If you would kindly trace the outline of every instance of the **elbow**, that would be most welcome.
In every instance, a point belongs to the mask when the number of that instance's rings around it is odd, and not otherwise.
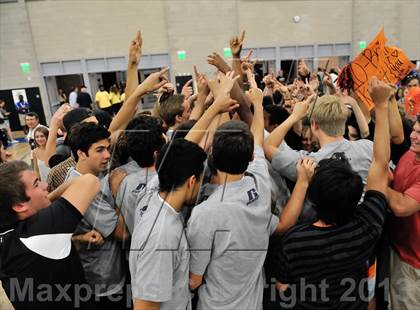
[[[404,141],[404,136],[402,133],[401,135],[393,136],[391,138],[391,142],[395,145],[399,145],[403,143]]]
[[[370,132],[371,131],[367,130],[362,132],[361,133],[361,138],[363,139],[369,136]]]
[[[391,205],[390,203],[390,207],[393,213],[396,217],[406,217],[411,215],[411,214],[407,208],[405,208],[402,204],[398,203],[399,204]]]

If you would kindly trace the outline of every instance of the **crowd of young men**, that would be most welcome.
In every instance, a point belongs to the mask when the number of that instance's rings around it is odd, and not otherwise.
[[[109,125],[84,108],[71,109],[65,103],[53,116],[46,150],[61,160],[51,171],[47,184],[40,181],[24,162],[12,161],[0,164],[0,278],[5,294],[0,294],[0,306],[5,309],[244,309],[363,309],[379,305],[391,297],[391,309],[413,309],[419,304],[420,242],[420,119],[416,119],[409,141],[404,141],[403,125],[394,96],[394,88],[372,76],[369,82],[369,93],[374,104],[375,122],[372,126],[355,105],[350,112],[346,105],[349,95],[322,95],[303,61],[299,66],[299,75],[304,82],[284,85],[266,76],[264,93],[258,86],[249,59],[239,59],[245,34],[230,41],[233,57],[232,69],[217,53],[210,55],[208,61],[218,69],[218,78],[210,80],[195,68],[197,95],[192,97],[189,84],[178,94],[174,94],[165,69],[152,74],[140,84],[137,76],[142,40],[139,32],[130,47],[125,102]],[[373,140],[348,141],[345,137],[350,113],[356,117],[364,136],[372,134]],[[143,95],[156,91],[159,97],[152,114],[137,111],[137,104]],[[289,146],[291,134],[301,137],[303,124],[307,124],[313,144]],[[384,283],[372,283],[376,263],[377,280],[390,275],[390,286],[381,294],[378,289]],[[387,262],[390,247],[378,251],[380,240],[389,233],[391,237],[391,263]],[[263,105],[265,99],[274,100],[279,95],[284,98],[274,108]],[[275,113],[282,108],[286,116],[274,126]],[[331,93],[339,91],[326,78],[325,82]],[[294,100],[289,114],[285,108],[286,100]],[[399,156],[391,156],[391,144],[397,147]],[[244,77],[249,85],[249,91],[243,91]],[[65,135],[58,139],[59,129]]]

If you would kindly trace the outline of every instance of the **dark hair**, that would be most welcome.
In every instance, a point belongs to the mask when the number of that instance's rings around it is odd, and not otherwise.
[[[264,109],[267,113],[269,117],[269,119],[268,117],[269,125],[279,125],[283,123],[289,116],[289,112],[285,109],[279,106],[275,105],[269,105],[264,107]]]
[[[29,112],[25,115],[25,119],[27,117],[35,117],[38,121],[39,119],[39,115],[35,112]]]
[[[109,138],[110,134],[107,129],[94,123],[86,122],[88,123],[80,123],[73,126],[69,134],[68,139],[68,144],[77,163],[78,159],[77,151],[80,150],[86,154],[88,154],[88,151],[91,145],[101,140]]]
[[[364,185],[361,178],[351,167],[347,159],[345,158],[344,153],[335,153],[332,158],[321,160],[316,169],[308,190],[308,196],[313,205],[319,219],[328,224],[344,225],[349,222],[352,218],[362,194]]]
[[[274,104],[277,105],[281,104],[284,100],[283,94],[279,91],[277,90],[275,91],[274,91],[272,96]]]
[[[30,168],[24,161],[13,161],[9,162],[3,163],[0,166],[0,227],[3,228],[12,226],[19,220],[15,211],[11,208],[16,204],[28,201],[31,199],[26,194],[26,188],[24,183],[22,182],[21,177],[22,172],[26,170],[30,170]]]
[[[93,114],[96,118],[98,120],[98,124],[108,129],[112,121],[112,119],[111,115],[103,110],[99,109],[95,109],[94,111],[93,109]]]
[[[142,121],[131,131],[126,131],[126,140],[129,154],[136,162],[139,166],[143,168],[152,166],[155,162],[154,153],[160,150],[165,143],[159,123],[156,118],[150,116],[142,115],[137,118]]]
[[[197,120],[191,119],[192,120],[188,120],[180,124],[173,133],[172,138],[172,139],[185,138],[188,133],[195,124],[196,124]]]
[[[41,132],[45,137],[48,141],[49,131],[49,129],[45,127],[41,126],[37,128],[34,132],[34,142],[36,146],[40,146],[36,143],[35,139],[36,141],[35,137],[37,132]]]
[[[262,103],[263,107],[270,105],[273,105],[274,104],[273,99],[271,96],[265,96],[263,97],[263,101]]]
[[[206,158],[206,154],[203,149],[196,144],[184,139],[175,139],[164,145],[160,151],[157,158],[156,165],[158,173],[160,190],[165,192],[175,190],[184,184],[188,178],[194,175],[198,180],[204,169],[204,162]]]
[[[213,139],[212,150],[212,155],[214,166],[219,170],[231,174],[240,174],[245,172],[249,163],[252,159],[254,150],[254,139],[252,134],[247,125],[241,121],[228,121],[217,128]]]

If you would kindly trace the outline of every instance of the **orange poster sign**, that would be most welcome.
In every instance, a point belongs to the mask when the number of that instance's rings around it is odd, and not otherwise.
[[[353,89],[362,102],[367,106],[370,111],[374,105],[368,93],[368,82],[371,77],[375,75],[378,79],[395,84],[401,80],[415,67],[400,48],[389,46],[385,46],[387,40],[384,33],[383,28],[375,38],[351,63],[350,65],[352,77],[354,84]]]

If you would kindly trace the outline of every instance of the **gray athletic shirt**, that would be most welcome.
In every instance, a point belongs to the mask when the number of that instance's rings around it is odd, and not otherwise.
[[[121,212],[125,220],[126,225],[131,235],[133,233],[134,225],[134,220],[136,205],[137,197],[141,192],[145,190],[147,183],[156,175],[157,175],[156,171],[150,171],[150,169],[140,167],[134,162],[135,164],[128,174],[121,183],[117,193],[115,201]]]
[[[122,266],[121,253],[121,247],[119,243],[109,235],[114,231],[118,221],[118,217],[114,208],[114,203],[109,184],[108,174],[100,180],[101,184],[100,190],[84,215],[84,217],[79,225],[76,229],[75,234],[82,234],[90,231],[94,229],[100,233],[104,239],[104,244],[100,246],[96,246],[91,244],[82,244],[78,250],[81,261],[84,269],[86,281],[91,287],[95,295],[104,296],[112,294],[121,291],[125,280],[125,277]],[[71,168],[67,174],[66,180],[68,180],[81,175],[75,168]]]
[[[317,162],[323,159],[330,158],[334,153],[343,152],[347,158],[353,170],[361,176],[364,184],[366,184],[368,172],[372,160],[373,152],[373,142],[369,140],[363,139],[355,141],[349,141],[345,139],[341,139],[341,140],[329,143],[323,146],[319,151],[315,152],[297,151],[290,148],[284,141],[279,147],[272,160],[272,167],[283,176],[286,177],[292,181],[296,181],[296,164],[300,158],[310,157]]]
[[[156,302],[160,302],[160,310],[178,310],[191,309],[191,304],[189,288],[189,255],[188,246],[185,234],[183,221],[181,214],[177,212],[159,196],[157,191],[149,191],[139,203],[138,207],[143,210],[134,228],[129,260],[133,298]]]
[[[195,207],[188,223],[187,238],[189,243],[191,255],[190,262],[190,271],[195,274],[204,276],[204,281],[199,290],[199,296],[198,309],[262,309],[263,289],[264,285],[263,266],[268,245],[269,237],[274,231],[278,223],[278,218],[270,213],[271,195],[269,173],[262,149],[256,145],[253,162],[249,165],[246,175],[239,181],[228,183],[224,186],[220,185],[208,199]]]

